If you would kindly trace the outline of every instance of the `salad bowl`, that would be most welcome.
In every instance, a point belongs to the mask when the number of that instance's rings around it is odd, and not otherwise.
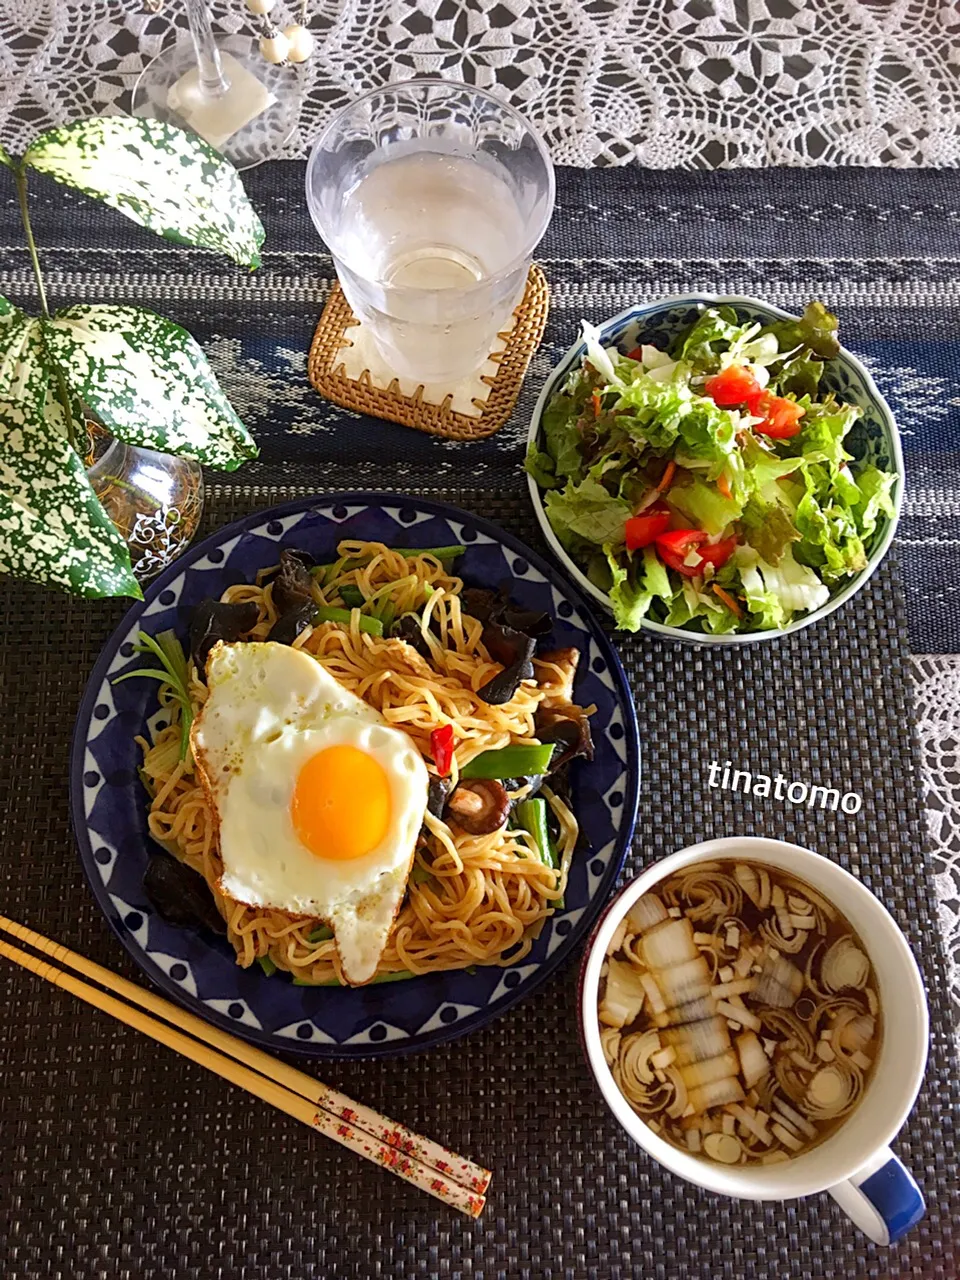
[[[843,443],[856,466],[870,465],[893,477],[884,510],[880,511],[866,545],[865,564],[829,588],[829,596],[804,612],[796,614],[781,624],[715,632],[694,620],[692,625],[673,625],[646,615],[630,626],[679,641],[707,645],[734,645],[781,638],[823,619],[855,595],[864,586],[889,549],[897,526],[904,479],[904,469],[899,435],[893,415],[864,364],[842,346],[836,355],[826,360],[817,395],[833,393],[840,402],[857,406],[862,414]],[[710,307],[731,307],[742,324],[756,323],[763,326],[797,319],[780,308],[753,297],[698,294],[669,297],[629,308],[598,325],[594,335],[604,349],[615,347],[623,356],[647,343],[663,352]],[[563,544],[549,517],[545,488],[528,463],[528,483],[535,512],[547,542],[574,582],[592,599],[614,613],[610,592],[594,581]],[[554,396],[568,387],[587,353],[587,341],[583,335],[565,353],[547,379],[538,397],[528,432],[528,458],[535,457],[544,444],[544,416]]]

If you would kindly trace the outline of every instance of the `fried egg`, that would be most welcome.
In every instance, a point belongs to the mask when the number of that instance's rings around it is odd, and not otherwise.
[[[428,773],[419,751],[406,733],[388,725],[379,712],[344,687],[307,653],[275,642],[218,643],[207,661],[208,696],[192,727],[191,740],[197,771],[216,814],[223,867],[220,891],[242,903],[324,920],[333,932],[345,978],[359,985],[373,977],[404,894],[427,801]]]

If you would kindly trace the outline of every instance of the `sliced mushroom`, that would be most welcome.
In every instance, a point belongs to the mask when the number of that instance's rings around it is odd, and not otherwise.
[[[531,637],[524,637],[524,647],[513,662],[494,676],[476,691],[477,698],[489,705],[502,705],[512,700],[525,680],[534,680],[534,670],[532,658],[537,642]]]
[[[442,818],[453,785],[452,780],[446,777],[442,778],[434,774],[430,774],[428,793],[427,809],[434,817]]]
[[[542,743],[554,743],[556,748],[550,761],[548,773],[553,774],[576,758],[593,759],[594,747],[588,716],[583,708],[569,704],[561,708],[538,712],[535,725],[537,735]]]
[[[474,779],[460,782],[448,798],[445,812],[465,833],[473,835],[486,835],[498,830],[506,823],[510,809],[509,795],[500,781],[491,779]]]
[[[313,625],[316,615],[317,607],[312,598],[289,610],[280,616],[273,625],[268,635],[268,640],[278,643],[290,645],[298,638],[307,627]]]
[[[544,612],[524,609],[512,602],[508,589],[504,588],[498,593],[485,588],[466,587],[461,596],[462,606],[465,613],[485,624],[492,620],[502,622],[508,627],[532,637],[539,638],[548,634],[553,626],[550,616]]]
[[[409,645],[423,658],[430,659],[431,653],[429,645],[423,634],[420,618],[415,613],[403,613],[394,623],[391,629],[391,637],[402,641]]]
[[[192,929],[203,928],[218,934],[224,934],[227,928],[217,909],[213,894],[203,876],[178,859],[165,853],[151,853],[143,879],[143,889],[150,904],[162,919],[175,927]]]
[[[275,608],[280,616],[300,608],[308,601],[313,599],[314,580],[310,572],[314,560],[307,553],[285,547],[280,553],[279,567],[272,586],[272,600]]]
[[[209,652],[217,642],[234,643],[255,627],[259,619],[259,608],[255,602],[227,603],[212,599],[207,599],[200,602],[193,611],[189,631],[191,652],[198,671],[203,674]]]

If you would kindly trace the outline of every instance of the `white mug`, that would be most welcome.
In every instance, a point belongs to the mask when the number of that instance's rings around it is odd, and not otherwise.
[[[580,982],[580,1017],[586,1056],[607,1103],[626,1132],[665,1168],[692,1183],[730,1197],[757,1200],[783,1200],[828,1191],[858,1227],[875,1243],[889,1246],[922,1218],[926,1206],[913,1177],[888,1147],[909,1114],[921,1084],[927,1055],[928,1013],[920,973],[903,934],[882,904],[856,879],[829,859],[797,846],[765,838],[735,837],[712,840],[676,853],[646,869],[613,900],[596,929],[583,963]],[[608,947],[620,921],[636,900],[678,870],[699,861],[737,858],[781,868],[809,884],[846,917],[867,950],[877,982],[883,1027],[879,1056],[861,1103],[836,1131],[819,1145],[789,1161],[767,1165],[724,1166],[677,1149],[649,1128],[621,1094],[603,1054],[598,1017],[599,978]]]

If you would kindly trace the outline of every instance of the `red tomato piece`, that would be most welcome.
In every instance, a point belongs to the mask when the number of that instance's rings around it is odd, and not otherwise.
[[[739,365],[731,365],[717,374],[707,379],[704,385],[704,391],[719,407],[735,407],[745,404],[760,394],[762,389],[754,376],[746,367]]]
[[[665,564],[684,576],[693,577],[702,574],[708,563],[718,570],[727,562],[737,546],[737,537],[733,536],[713,544],[707,543],[705,533],[693,529],[668,532],[657,537],[655,543],[658,553]],[[686,560],[692,548],[697,550],[697,563],[687,565]]]
[[[710,563],[717,569],[722,568],[730,558],[737,546],[737,539],[735,535],[713,544],[705,543],[697,548],[703,564]]]
[[[695,576],[701,571],[699,565],[687,565],[684,560],[692,548],[697,548],[707,537],[701,530],[687,529],[667,532],[656,537],[655,544],[658,553],[665,564],[682,575],[691,577]]]
[[[631,551],[647,547],[668,529],[671,517],[669,509],[661,503],[655,503],[639,514],[628,519],[625,524],[626,548]]]
[[[779,439],[791,438],[800,432],[801,428],[799,420],[805,413],[805,409],[792,400],[765,392],[750,407],[751,413],[762,417],[764,421],[754,425],[754,431],[760,434]]]
[[[642,350],[640,346],[634,347],[634,349],[627,353],[627,357],[636,361],[641,361],[642,355]]]

